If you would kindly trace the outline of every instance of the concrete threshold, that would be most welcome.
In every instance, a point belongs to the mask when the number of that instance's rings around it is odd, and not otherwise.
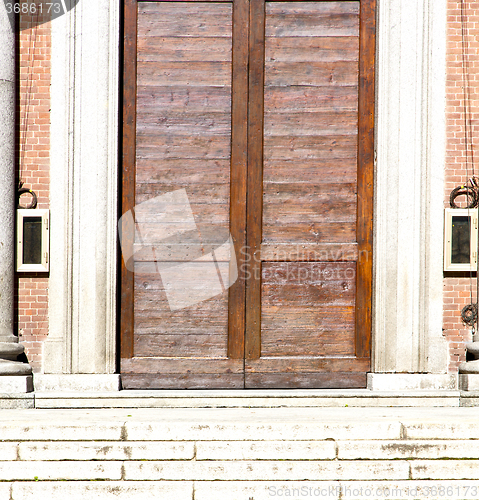
[[[364,407],[445,407],[479,406],[479,391],[469,392],[454,390],[373,391],[367,389],[325,390],[125,390],[104,392],[70,391],[38,391],[25,394],[0,394],[0,408],[86,409],[120,408],[249,408]]]

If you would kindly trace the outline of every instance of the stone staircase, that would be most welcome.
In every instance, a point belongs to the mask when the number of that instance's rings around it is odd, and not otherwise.
[[[423,499],[478,499],[479,492],[479,408],[357,408],[349,407],[321,408],[301,407],[278,408],[174,408],[148,409],[4,410],[0,411],[0,500],[124,499],[129,500],[264,500],[278,497],[350,499],[419,498]]]

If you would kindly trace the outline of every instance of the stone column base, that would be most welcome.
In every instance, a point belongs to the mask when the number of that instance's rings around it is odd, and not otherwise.
[[[0,393],[6,394],[23,393],[33,392],[33,382],[32,375],[19,375],[11,376],[5,375],[0,377]]]
[[[34,374],[34,387],[35,391],[51,391],[74,392],[80,391],[99,392],[120,391],[120,374]]]
[[[459,374],[459,389],[463,391],[479,391],[479,374]]]
[[[367,380],[367,388],[374,391],[396,391],[419,390],[458,390],[458,378],[457,374],[422,374],[400,373],[369,373]]]

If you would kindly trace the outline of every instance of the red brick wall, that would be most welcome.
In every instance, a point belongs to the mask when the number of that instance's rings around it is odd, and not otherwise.
[[[50,129],[50,75],[51,35],[50,22],[32,26],[29,18],[21,19],[18,40],[18,60],[17,69],[19,106],[17,108],[18,178],[24,182],[24,186],[33,190],[38,198],[37,208],[49,208]],[[19,338],[25,347],[26,355],[35,373],[41,371],[42,343],[48,333],[48,273],[16,273],[17,295],[18,325]],[[31,198],[25,194],[21,204],[27,204]]]
[[[459,0],[448,0],[447,53],[447,95],[446,128],[447,140],[446,147],[445,207],[449,207],[449,194],[453,188],[464,183],[472,176],[473,158],[475,165],[475,174],[478,174],[477,162],[479,158],[479,99],[479,16],[479,1]],[[471,340],[470,328],[462,322],[460,314],[463,307],[471,302],[471,288],[473,293],[472,301],[476,303],[476,278],[474,273],[472,281],[468,273],[445,273],[444,284],[444,333],[449,342],[450,359],[449,372],[456,372],[459,363],[465,360],[465,350],[464,343]],[[463,92],[469,88],[470,100]],[[467,141],[468,151],[466,155],[466,131],[469,137]],[[467,70],[468,78],[464,78],[463,69]],[[463,7],[463,16],[461,16],[461,3]],[[467,57],[464,65],[463,54]],[[466,103],[467,109],[463,109]]]

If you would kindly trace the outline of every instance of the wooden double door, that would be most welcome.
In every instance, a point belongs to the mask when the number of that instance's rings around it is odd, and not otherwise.
[[[375,1],[276,1],[254,0],[210,1],[125,1],[124,36],[122,210],[134,235],[129,255],[121,259],[121,369],[123,388],[333,388],[364,387],[370,366],[375,16]]]

